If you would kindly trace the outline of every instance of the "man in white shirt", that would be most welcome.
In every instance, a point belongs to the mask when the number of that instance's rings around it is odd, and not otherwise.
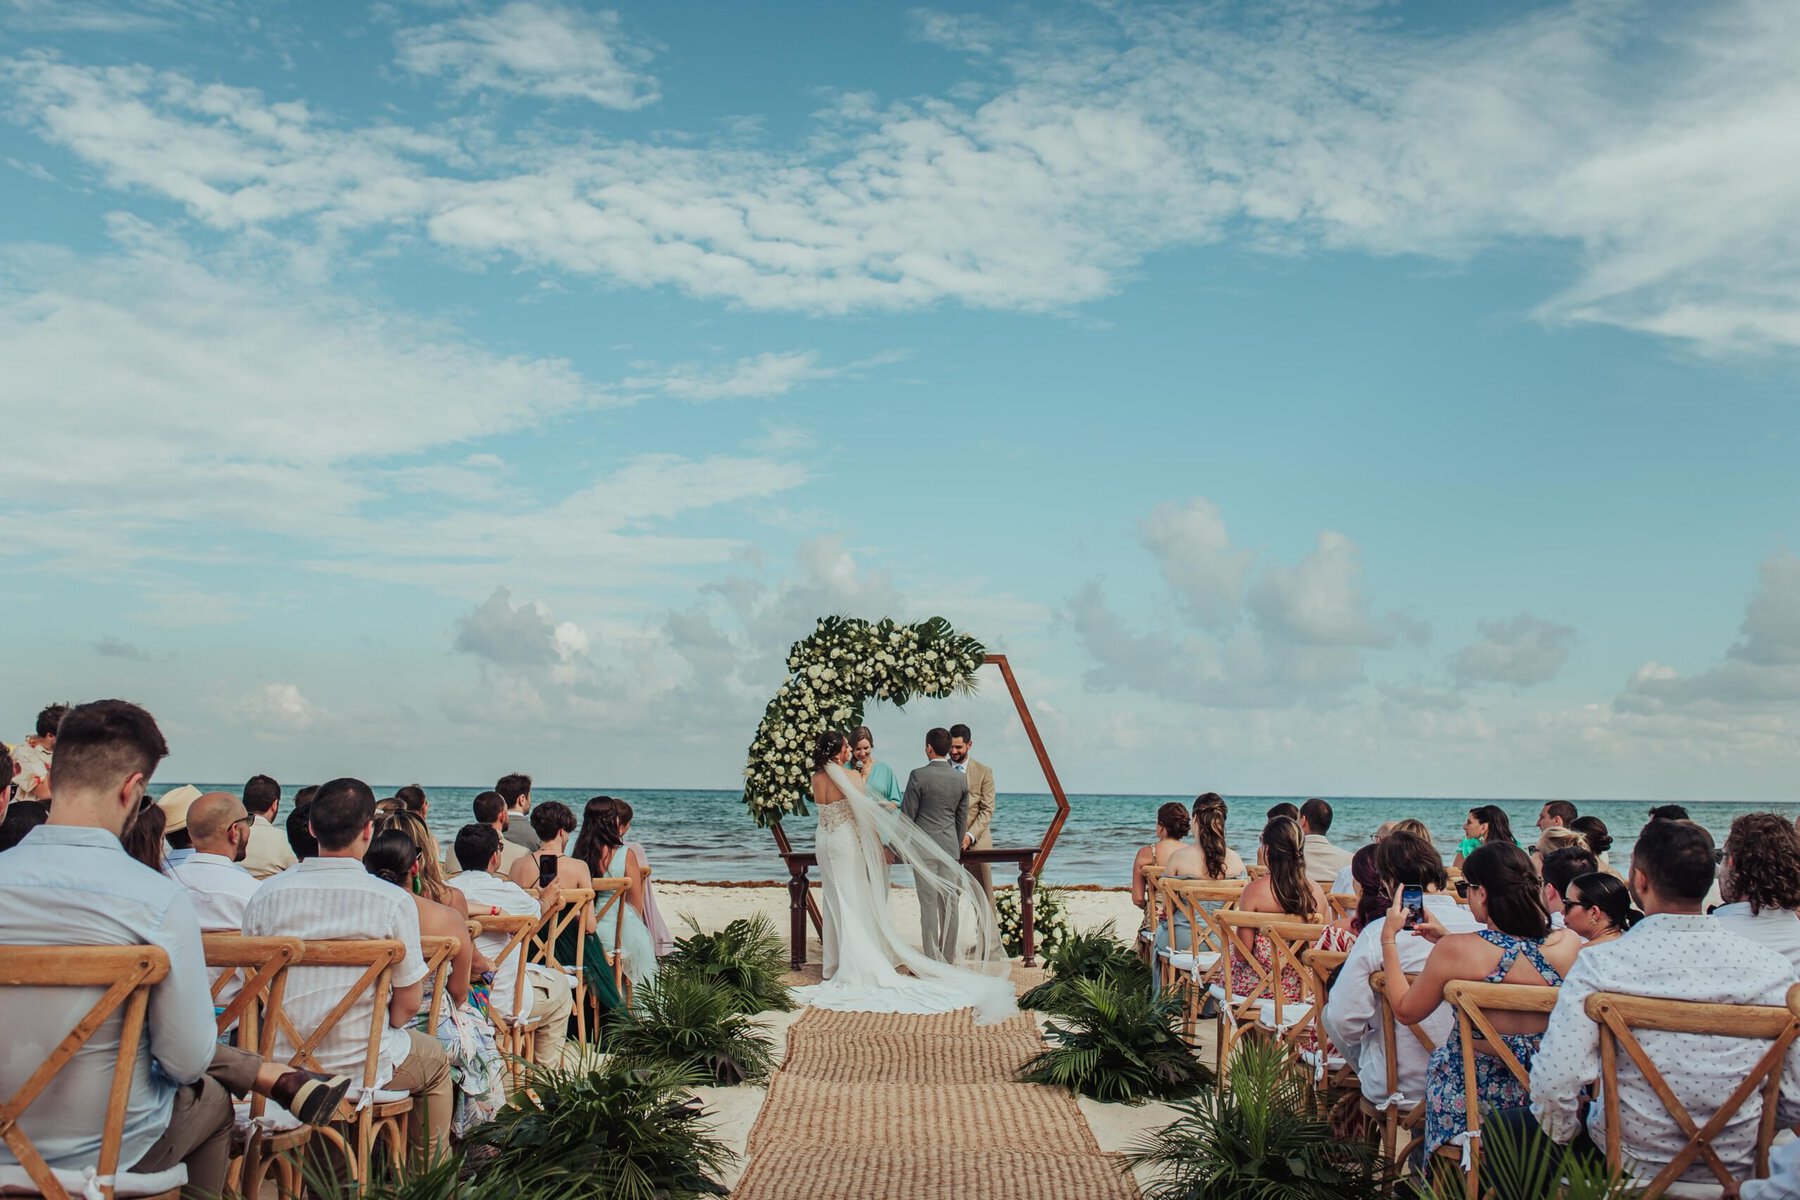
[[[1550,915],[1553,929],[1566,928],[1566,892],[1572,881],[1584,875],[1599,872],[1597,857],[1584,847],[1570,846],[1546,855],[1540,865],[1541,877],[1541,897]]]
[[[246,907],[242,931],[252,937],[297,937],[307,940],[397,940],[406,948],[395,970],[375,1079],[376,1087],[413,1094],[421,1114],[413,1123],[414,1151],[438,1156],[446,1150],[453,1098],[450,1070],[445,1051],[437,1039],[407,1027],[420,1010],[428,980],[421,949],[417,906],[410,894],[367,873],[361,861],[372,838],[375,796],[364,782],[343,777],[320,786],[309,809],[309,828],[319,844],[319,854],[262,883]],[[284,1007],[303,1035],[315,1029],[361,975],[361,967],[299,966],[291,968]],[[342,1017],[314,1051],[322,1067],[362,1078],[373,1011],[367,995]],[[285,1037],[277,1039],[278,1054],[288,1049]]]
[[[1622,938],[1585,947],[1564,982],[1531,1071],[1531,1113],[1551,1140],[1588,1155],[1605,1142],[1604,1111],[1599,1101],[1587,1106],[1584,1130],[1582,1090],[1596,1084],[1601,1074],[1598,1026],[1585,1013],[1586,998],[1598,991],[1731,1005],[1783,1006],[1796,973],[1786,957],[1729,932],[1701,907],[1714,876],[1713,841],[1705,829],[1688,821],[1656,820],[1645,827],[1635,844],[1628,883],[1646,917]],[[1753,1038],[1638,1031],[1637,1039],[1696,1123],[1705,1125],[1731,1090],[1751,1073],[1768,1046]],[[1617,1065],[1623,1156],[1645,1180],[1669,1163],[1686,1138],[1637,1068],[1622,1054]],[[1751,1173],[1763,1092],[1759,1088],[1711,1142],[1728,1168],[1741,1178]],[[1789,1054],[1782,1081],[1779,1122],[1791,1126],[1800,1116],[1800,1050]],[[1698,1161],[1684,1176],[1690,1182],[1714,1183],[1712,1173]],[[1522,1121],[1515,1109],[1508,1123]]]
[[[1725,903],[1711,914],[1729,931],[1775,950],[1800,969],[1800,881],[1800,836],[1790,822],[1774,812],[1741,815],[1732,822],[1725,844],[1719,891]]]
[[[1322,1018],[1333,1043],[1356,1068],[1365,1098],[1378,1105],[1389,1102],[1386,1053],[1381,1032],[1379,1003],[1369,979],[1383,968],[1382,938],[1387,918],[1383,915],[1362,929],[1331,989]],[[1440,855],[1430,843],[1415,834],[1403,831],[1389,834],[1376,849],[1378,869],[1390,893],[1409,885],[1423,888],[1425,908],[1450,932],[1471,932],[1480,927],[1468,910],[1448,894],[1448,880]],[[1396,1038],[1398,1095],[1391,1102],[1407,1108],[1424,1100],[1429,1053],[1409,1029],[1399,1027]],[[1394,935],[1403,969],[1412,974],[1421,971],[1433,945],[1417,933],[1402,931]],[[1420,1024],[1420,1030],[1440,1045],[1447,1039],[1455,1023],[1447,1002]]]
[[[265,879],[279,873],[295,863],[297,859],[283,830],[275,824],[280,811],[281,789],[279,783],[268,776],[258,774],[247,781],[242,792],[243,805],[252,818],[246,853],[242,861],[243,868],[256,879]]]
[[[535,1041],[534,1062],[557,1066],[561,1061],[573,999],[570,983],[561,973],[537,964],[527,964],[522,1007],[515,1014],[513,1005],[522,955],[518,952],[499,958],[511,937],[507,933],[483,933],[476,941],[477,949],[495,965],[495,975],[490,988],[490,1005],[514,1019],[542,1018]],[[537,917],[555,902],[556,884],[535,898],[500,873],[503,840],[492,826],[485,824],[464,825],[454,841],[454,853],[462,871],[447,882],[465,895],[471,916],[478,919],[483,912],[491,910],[510,915]]]
[[[1328,892],[1346,895],[1355,894],[1355,884],[1353,867],[1354,853],[1349,861],[1338,872],[1329,886]],[[1378,844],[1388,836],[1399,823],[1390,819],[1381,823],[1377,828],[1371,839],[1372,844]]]
[[[314,1124],[333,1113],[350,1082],[290,1070],[218,1042],[201,933],[186,889],[128,856],[119,841],[143,806],[147,780],[168,748],[151,714],[122,700],[104,700],[72,708],[63,720],[52,768],[55,799],[49,823],[35,829],[13,850],[0,855],[0,942],[49,946],[157,946],[169,956],[170,973],[152,988],[126,1109],[119,1165],[135,1173],[151,1173],[186,1165],[185,1200],[222,1194],[228,1165],[233,1112],[230,1093],[262,1092]],[[53,1168],[77,1170],[96,1167],[123,1021],[116,1011],[25,1112],[19,1125]],[[66,989],[15,988],[6,997],[5,1040],[9,1053],[0,1054],[0,1095],[11,1095],[98,998],[98,987],[81,996]],[[0,1144],[0,1165],[17,1162],[10,1149]]]
[[[508,811],[508,823],[504,833],[505,838],[522,846],[531,854],[538,853],[540,841],[528,818],[531,807],[531,777],[521,773],[503,775],[497,782],[494,789],[505,801]]]
[[[1304,838],[1304,857],[1307,876],[1324,887],[1332,886],[1339,872],[1351,865],[1353,853],[1329,843],[1326,837],[1333,820],[1331,805],[1321,799],[1313,798],[1301,805],[1299,818]]]
[[[504,836],[508,830],[511,814],[504,800],[498,792],[490,790],[477,794],[472,801],[475,822],[493,828],[500,842],[500,865],[497,872],[503,879],[510,875],[514,864],[533,853],[521,843]]]
[[[204,794],[188,809],[188,828],[194,851],[181,865],[168,867],[166,873],[186,889],[203,933],[239,933],[242,928],[244,910],[260,884],[240,866],[246,848],[250,818],[238,798],[224,791]],[[217,1004],[228,1005],[239,991],[235,982],[228,982],[217,996]],[[209,978],[216,980],[218,972],[209,970]]]

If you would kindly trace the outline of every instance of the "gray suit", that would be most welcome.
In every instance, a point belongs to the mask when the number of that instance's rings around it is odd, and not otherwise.
[[[959,859],[968,819],[969,793],[967,778],[944,759],[936,759],[910,773],[902,803],[902,814],[941,846],[952,859]],[[960,925],[955,894],[956,880],[941,878],[928,867],[914,866],[920,904],[924,950],[931,958],[947,962],[955,959]]]

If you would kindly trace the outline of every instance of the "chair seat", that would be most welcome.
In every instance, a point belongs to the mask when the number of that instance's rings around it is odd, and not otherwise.
[[[1197,954],[1188,952],[1164,953],[1163,957],[1175,970],[1187,972],[1197,978],[1213,968],[1219,961],[1221,957],[1220,953],[1203,951]]]
[[[138,1198],[160,1196],[177,1192],[188,1183],[186,1165],[178,1165],[159,1172],[118,1172],[113,1176],[114,1196]],[[72,1196],[83,1196],[93,1186],[93,1195],[100,1195],[95,1168],[79,1169],[53,1168],[52,1173],[57,1182]],[[38,1196],[42,1193],[21,1165],[0,1166],[0,1195]]]
[[[1141,929],[1138,933],[1138,940],[1141,942],[1154,942],[1156,935],[1154,930],[1150,929]]]
[[[1284,1002],[1281,1007],[1281,1018],[1279,1026],[1276,1022],[1275,1001],[1266,999],[1258,1003],[1257,1024],[1262,1028],[1280,1032],[1305,1022],[1311,1013],[1312,1005],[1298,1002],[1291,1003]]]
[[[412,1100],[412,1093],[403,1090],[375,1088],[370,1095],[370,1104],[381,1106],[391,1105]],[[362,1100],[362,1089],[353,1086],[347,1093],[340,1111],[347,1108],[353,1111]]]
[[[1338,1071],[1347,1066],[1347,1060],[1333,1050],[1325,1058],[1323,1066],[1326,1071]],[[1313,1048],[1302,1048],[1299,1053],[1300,1060],[1307,1065],[1317,1068],[1320,1064],[1318,1050]]]
[[[271,1101],[266,1106],[262,1115],[253,1121],[266,1133],[286,1132],[305,1127],[302,1122],[283,1107]],[[250,1114],[250,1101],[244,1100],[233,1103],[236,1123],[247,1128],[253,1123]]]

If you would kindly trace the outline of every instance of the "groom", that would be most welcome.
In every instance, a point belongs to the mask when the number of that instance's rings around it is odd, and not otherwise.
[[[927,764],[910,773],[902,801],[902,814],[938,843],[953,860],[959,859],[967,828],[969,797],[968,779],[948,762],[952,738],[945,728],[933,728],[926,736]],[[955,881],[936,877],[928,867],[914,866],[921,912],[923,949],[929,957],[946,963],[955,960],[959,934]]]

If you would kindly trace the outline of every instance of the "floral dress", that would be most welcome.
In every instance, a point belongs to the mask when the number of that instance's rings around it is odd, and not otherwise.
[[[453,1085],[452,1133],[459,1137],[469,1128],[491,1120],[506,1101],[502,1075],[504,1063],[495,1041],[493,1030],[473,991],[460,1007],[447,992],[442,998],[437,1029],[428,1029],[429,1005],[425,1006],[410,1024],[413,1029],[437,1038],[445,1049],[450,1062]]]
[[[1445,1042],[1436,1048],[1430,1058],[1426,1085],[1425,1155],[1430,1155],[1440,1146],[1453,1141],[1468,1129],[1465,1107],[1467,1088],[1459,1022]],[[1517,1079],[1499,1056],[1477,1052],[1474,1056],[1476,1074],[1475,1095],[1482,1110],[1524,1107],[1531,1102],[1528,1087]],[[1542,942],[1483,928],[1477,935],[1503,950],[1497,966],[1484,978],[1487,983],[1502,983],[1516,960],[1522,953],[1550,987],[1559,987],[1563,978],[1541,953]],[[1501,1035],[1506,1046],[1528,1071],[1542,1039],[1542,1033]]]

